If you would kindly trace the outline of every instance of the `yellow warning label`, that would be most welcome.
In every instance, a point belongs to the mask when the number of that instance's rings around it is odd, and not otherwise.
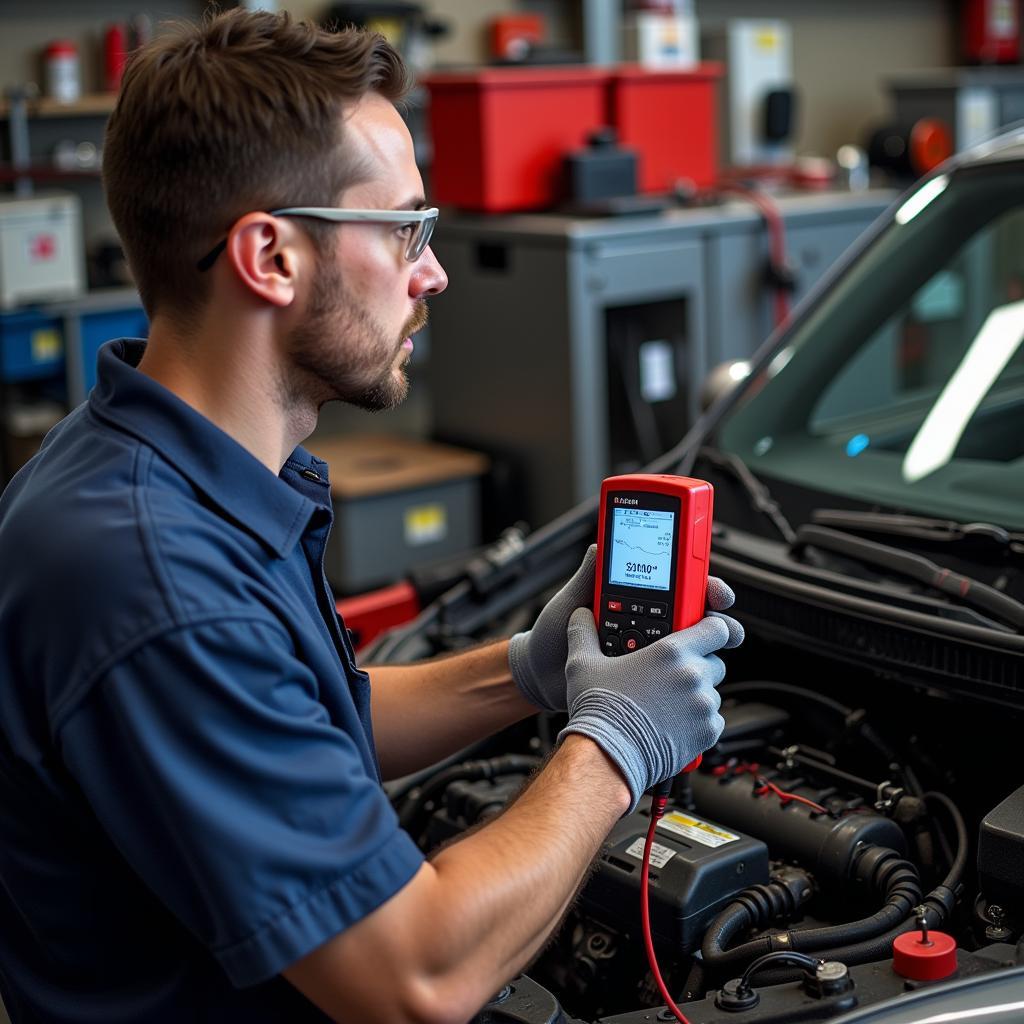
[[[444,505],[434,503],[410,507],[405,510],[404,519],[404,530],[406,543],[410,545],[420,545],[435,542],[445,538],[447,531],[447,514]]]
[[[779,35],[776,31],[769,29],[765,29],[758,32],[755,37],[755,45],[762,50],[775,50],[779,44]]]
[[[60,332],[51,328],[42,328],[33,331],[30,337],[31,357],[33,361],[38,363],[51,362],[60,358],[63,352],[63,342]]]
[[[709,847],[717,847],[740,839],[739,835],[727,831],[710,823],[679,812],[670,812],[664,816],[658,824],[658,828],[662,828]]]

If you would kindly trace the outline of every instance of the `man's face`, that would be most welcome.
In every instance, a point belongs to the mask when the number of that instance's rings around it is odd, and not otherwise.
[[[401,224],[349,223],[331,226],[328,240],[317,257],[317,269],[300,322],[287,337],[292,370],[285,384],[292,397],[312,398],[318,405],[335,398],[372,411],[392,408],[404,399],[409,388],[405,368],[413,348],[412,336],[427,323],[426,298],[444,291],[448,279],[428,247],[414,264],[404,258],[408,234]],[[409,132],[391,102],[370,93],[345,117],[345,145],[360,154],[366,173],[364,182],[347,189],[337,205],[352,208],[381,209],[413,209],[424,205],[423,188]]]

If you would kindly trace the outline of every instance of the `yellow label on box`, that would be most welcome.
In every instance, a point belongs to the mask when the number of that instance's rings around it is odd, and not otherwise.
[[[63,341],[60,332],[51,328],[42,328],[33,331],[30,337],[31,355],[32,360],[39,363],[56,361],[63,353]]]
[[[673,832],[688,839],[709,847],[718,847],[740,839],[740,836],[698,818],[675,811],[665,815],[659,822],[657,827]]]
[[[762,50],[775,50],[779,44],[779,35],[775,30],[766,29],[758,32],[755,38],[755,45]]]
[[[413,546],[436,542],[444,538],[447,532],[447,515],[445,507],[440,504],[434,503],[425,505],[411,506],[405,510],[404,521],[406,543]]]

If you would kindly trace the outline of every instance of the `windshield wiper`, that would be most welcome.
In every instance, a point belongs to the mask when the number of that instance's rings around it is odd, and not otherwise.
[[[733,454],[702,446],[697,456],[713,464],[717,468],[723,470],[739,484],[750,500],[752,506],[767,517],[774,525],[787,544],[793,544],[797,535],[789,521],[782,512],[778,503],[772,496],[767,486],[758,479],[742,459]]]
[[[984,522],[962,523],[958,521],[929,518],[915,515],[851,510],[815,509],[810,516],[815,524],[840,529],[877,533],[895,537],[904,537],[942,544],[954,544],[975,547],[995,547],[1014,554],[1024,554],[1024,533],[1009,531],[998,525]]]
[[[908,577],[955,598],[967,606],[986,612],[1019,631],[1024,630],[1024,604],[980,581],[942,567],[922,556],[891,546],[864,539],[839,530],[817,525],[804,525],[799,528],[793,548],[794,554],[809,546],[831,552]]]

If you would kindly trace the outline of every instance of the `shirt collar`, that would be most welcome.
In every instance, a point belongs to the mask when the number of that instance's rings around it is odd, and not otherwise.
[[[279,477],[208,419],[151,378],[135,369],[145,349],[145,341],[123,339],[105,344],[98,354],[97,383],[88,400],[90,411],[103,420],[132,435],[156,450],[227,516],[263,542],[280,558],[288,557],[319,505],[299,491],[323,494],[323,503],[328,503],[327,466],[300,447],[291,454]]]

